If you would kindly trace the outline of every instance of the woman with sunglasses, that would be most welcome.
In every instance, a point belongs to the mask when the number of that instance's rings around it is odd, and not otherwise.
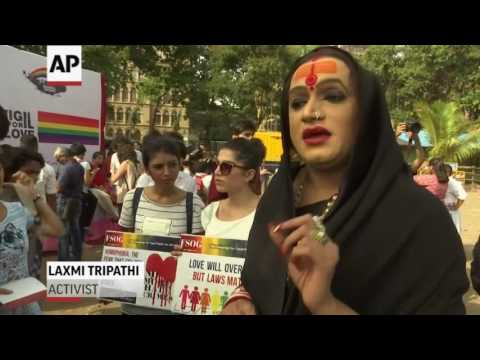
[[[223,145],[219,151],[217,159],[218,164],[215,173],[215,184],[218,191],[229,196],[222,200],[213,202],[202,211],[202,224],[205,230],[205,235],[210,236],[247,241],[260,197],[259,174],[260,167],[265,156],[265,146],[257,139],[249,140],[238,138],[230,141]]]

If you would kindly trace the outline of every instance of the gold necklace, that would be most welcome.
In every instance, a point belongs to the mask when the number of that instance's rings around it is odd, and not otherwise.
[[[328,214],[338,198],[338,194],[336,192],[329,200],[322,214],[317,217],[316,218],[320,221],[324,222],[323,221],[327,215]],[[295,205],[297,208],[300,204],[303,196],[304,184],[304,178],[302,182],[295,191]]]

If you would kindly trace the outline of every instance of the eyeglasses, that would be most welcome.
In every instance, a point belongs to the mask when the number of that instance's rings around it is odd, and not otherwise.
[[[234,167],[240,168],[243,169],[249,169],[247,168],[233,163],[227,162],[222,162],[218,164],[216,169],[218,169],[220,170],[220,174],[224,176],[228,176],[230,174]]]

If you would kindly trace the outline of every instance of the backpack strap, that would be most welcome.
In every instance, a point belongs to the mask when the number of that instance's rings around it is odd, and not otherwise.
[[[134,193],[132,205],[132,213],[133,223],[133,227],[135,230],[136,218],[137,212],[139,204],[144,188],[136,188]]]
[[[186,203],[187,223],[187,232],[188,234],[192,234],[193,226],[193,193],[189,192],[187,192],[186,197]]]

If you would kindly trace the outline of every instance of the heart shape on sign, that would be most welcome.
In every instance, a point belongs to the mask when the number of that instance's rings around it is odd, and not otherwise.
[[[162,276],[164,277],[166,281],[172,283],[175,281],[176,275],[177,259],[174,257],[168,257],[163,263],[163,272]]]
[[[146,265],[146,272],[153,272],[157,274],[161,277],[168,282],[174,282],[176,277],[176,273],[177,259],[171,256],[163,260],[159,254],[153,254],[148,257]]]

